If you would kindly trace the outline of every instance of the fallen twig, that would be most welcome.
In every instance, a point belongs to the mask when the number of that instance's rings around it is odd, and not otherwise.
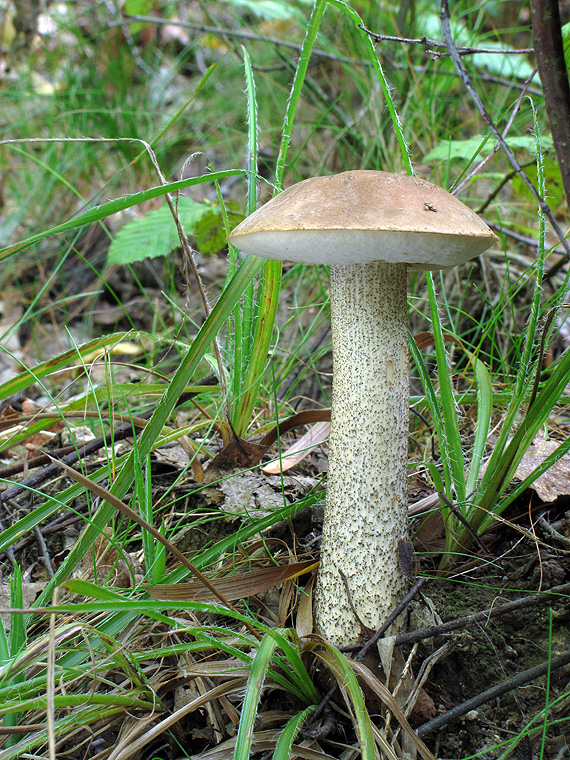
[[[535,680],[550,671],[551,672],[570,663],[570,651],[551,658],[545,662],[515,675],[503,682],[477,695],[417,728],[416,734],[421,738],[438,730],[476,708],[506,693]]]
[[[396,645],[410,644],[474,625],[480,622],[527,607],[539,604],[545,604],[552,601],[552,596],[559,596],[570,595],[570,582],[530,596],[490,608],[480,612],[435,626],[405,633],[399,634],[396,639]]]
[[[111,445],[132,435],[133,431],[133,423],[128,423],[109,433],[93,440],[81,447],[77,448],[61,459],[63,464],[71,465],[83,457],[91,454],[106,446]],[[0,503],[16,497],[26,490],[35,489],[47,480],[62,472],[58,465],[51,464],[23,481],[0,493]],[[140,415],[141,420],[151,416],[152,410]],[[48,459],[52,458],[48,453]]]
[[[552,526],[548,523],[543,515],[538,519],[537,524],[542,528],[544,532],[551,536],[553,540],[554,540],[566,547],[566,549],[570,549],[570,538],[567,537],[560,533]]]

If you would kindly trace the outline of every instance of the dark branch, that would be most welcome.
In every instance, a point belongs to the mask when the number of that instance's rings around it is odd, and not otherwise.
[[[455,67],[480,114],[487,123],[491,131],[499,143],[509,162],[533,196],[558,237],[567,255],[570,256],[570,246],[544,198],[540,195],[521,167],[515,156],[498,129],[484,105],[479,95],[474,87],[461,59],[454,42],[451,30],[448,0],[441,0],[441,9],[440,16],[443,39],[447,47]]]
[[[485,691],[424,724],[417,729],[417,735],[421,738],[439,729],[481,705],[485,704],[508,692],[533,681],[549,672],[553,671],[570,663],[570,652],[565,652],[541,664],[517,674],[503,682]]]
[[[532,30],[536,57],[545,100],[547,116],[561,172],[563,185],[568,205],[570,206],[570,89],[565,62],[558,0],[531,0]]]
[[[428,50],[427,49],[433,47],[446,48],[445,43],[430,39],[424,36],[420,38],[408,38],[374,33],[362,25],[358,26],[376,41],[389,41],[419,45],[426,47],[426,51],[436,57],[450,56],[449,52],[444,53]],[[528,54],[534,52],[532,48],[516,49],[492,48],[483,48],[467,46],[457,46],[457,50],[460,55],[469,55],[477,53],[509,55],[516,54]]]

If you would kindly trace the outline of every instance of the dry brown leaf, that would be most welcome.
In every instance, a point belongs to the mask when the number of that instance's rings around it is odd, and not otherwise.
[[[240,573],[220,578],[211,576],[211,581],[219,592],[230,601],[234,601],[263,592],[288,580],[295,578],[316,568],[319,563],[315,560],[258,569],[244,573]],[[199,582],[189,582],[174,584],[159,584],[146,589],[151,597],[158,600],[177,601],[214,602],[216,598],[209,589]]]
[[[301,595],[299,603],[295,627],[299,638],[313,634],[313,599],[314,575],[306,585]]]
[[[570,495],[570,454],[566,454],[542,475],[530,486],[544,503],[555,501],[558,497]],[[553,452],[558,448],[561,442],[550,440],[545,440],[543,431],[540,431],[525,454],[515,473],[516,478],[523,480]]]
[[[204,481],[209,483],[224,477],[235,468],[247,468],[258,464],[268,447],[249,442],[233,434],[230,440],[223,450],[216,455],[211,461],[208,466],[205,474]]]
[[[330,430],[330,422],[317,422],[297,441],[288,449],[284,452],[280,460],[274,460],[260,469],[267,474],[276,474],[287,471],[304,459],[310,452],[314,448],[319,445],[328,438]]]
[[[421,739],[416,734],[411,727],[390,691],[386,688],[366,666],[361,663],[354,660],[348,660],[357,675],[371,688],[388,708],[400,725],[402,730],[406,734],[417,751],[425,760],[437,760]]]

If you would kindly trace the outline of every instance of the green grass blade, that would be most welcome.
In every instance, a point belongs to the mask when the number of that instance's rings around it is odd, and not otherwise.
[[[277,640],[270,635],[266,635],[259,646],[250,671],[243,702],[235,748],[234,760],[249,760],[253,736],[255,720],[266,675],[273,656],[274,651],[277,646]]]
[[[222,294],[194,340],[162,397],[158,402],[154,412],[143,432],[138,443],[138,452],[141,460],[146,458],[156,440],[159,436],[184,388],[189,382],[205,352],[233,310],[243,290],[263,265],[263,260],[249,255],[244,261]],[[42,594],[42,599],[67,578],[87,551],[114,513],[114,508],[107,503],[103,503],[89,525],[74,546]],[[132,484],[134,476],[134,451],[128,456],[110,490],[116,496],[122,499]]]
[[[25,647],[27,642],[26,622],[24,616],[20,614],[12,614],[11,619],[9,637],[9,648],[12,661],[16,659]],[[10,581],[10,606],[14,609],[22,609],[24,605],[23,598],[22,575],[20,565],[16,562]],[[23,716],[21,711],[6,713],[3,719],[4,725],[8,727],[17,726]],[[25,674],[21,672],[9,678],[9,684],[17,691],[17,685],[25,681]],[[7,746],[12,746],[19,741],[20,735],[12,735],[7,738]]]
[[[515,380],[512,396],[503,421],[503,425],[479,488],[479,493],[474,501],[491,505],[493,491],[499,481],[495,474],[497,469],[501,469],[504,462],[504,451],[531,382],[532,372],[532,353],[536,343],[536,335],[540,313],[545,257],[545,219],[543,211],[539,207],[538,212],[539,221],[538,254],[534,267],[535,275],[535,284],[524,345]],[[534,106],[532,106],[535,132],[539,192],[544,198],[545,188],[542,153],[541,149],[539,127]]]
[[[489,371],[482,361],[474,356],[474,366],[477,400],[477,416],[472,455],[466,485],[466,493],[470,494],[476,489],[480,473],[481,465],[484,456],[490,428],[491,421],[493,400],[492,383]]]
[[[321,642],[326,649],[325,655],[319,655],[333,672],[339,684],[349,697],[356,719],[356,727],[359,738],[362,760],[375,760],[375,743],[371,723],[370,716],[366,707],[363,693],[356,676],[345,655],[327,642]]]
[[[567,351],[543,388],[537,395],[534,402],[509,443],[505,448],[502,457],[488,479],[483,479],[479,490],[473,499],[474,505],[467,517],[473,530],[478,531],[492,522],[492,513],[498,514],[506,507],[498,501],[510,484],[516,470],[540,428],[545,422],[570,380],[570,351]],[[460,537],[463,546],[469,546],[471,541],[468,533],[464,529]]]
[[[279,738],[273,754],[273,760],[289,760],[295,738],[303,724],[311,715],[316,710],[316,705],[311,705],[291,719],[284,728]]]
[[[129,333],[119,332],[89,341],[78,348],[73,348],[50,359],[40,364],[32,370],[22,366],[22,373],[0,385],[0,400],[6,399],[20,392],[34,383],[42,380],[50,374],[63,369],[68,369],[77,363],[78,355],[84,358],[92,354],[98,354],[102,355],[108,350],[112,352],[114,346],[128,337]]]
[[[238,435],[243,435],[251,420],[254,407],[258,397],[259,386],[267,362],[269,346],[273,332],[273,328],[279,300],[281,283],[281,262],[268,261],[265,265],[259,284],[258,306],[247,364],[247,369],[233,422],[233,426]]]
[[[438,438],[441,454],[441,463],[446,495],[451,496],[452,484],[452,477],[449,465],[450,461],[450,457],[447,449],[447,440],[444,422],[441,411],[440,403],[423,357],[413,337],[410,332],[409,341],[409,346],[426,395],[426,403],[431,413],[432,419]]]
[[[201,570],[209,567],[219,559],[225,552],[230,551],[239,543],[245,541],[249,538],[262,532],[275,523],[282,520],[286,520],[302,509],[312,507],[324,499],[321,493],[309,495],[283,507],[266,516],[241,525],[237,532],[219,541],[192,558],[192,563]],[[189,570],[180,566],[168,575],[164,582],[169,583],[176,583],[185,580],[189,575]]]
[[[433,334],[436,354],[438,381],[439,379],[439,394],[441,402],[447,453],[449,457],[455,495],[458,502],[465,502],[466,487],[462,445],[458,422],[457,413],[447,360],[442,329],[441,325],[432,273],[428,271],[426,275]],[[449,499],[454,497],[448,494]]]
[[[232,363],[232,376],[233,384],[231,422],[237,435],[243,435],[249,424],[253,407],[246,409],[247,400],[242,397],[246,383],[245,378],[254,360],[251,354],[254,343],[254,326],[256,313],[253,281],[245,289],[242,299],[236,308],[233,320]],[[257,105],[255,81],[251,62],[246,49],[242,46],[246,84],[247,102],[248,153],[247,198],[246,206],[247,216],[256,211],[257,203],[258,128],[257,123]]]
[[[278,188],[282,189],[288,150],[296,113],[307,71],[310,58],[327,3],[326,0],[316,0],[308,24],[292,86],[283,123],[279,152],[276,165],[275,178],[275,183]]]
[[[493,515],[499,515],[512,503],[517,499],[542,475],[546,472],[557,462],[570,451],[570,438],[568,438],[562,443],[550,454],[521,482],[516,487],[500,500],[493,510]],[[493,520],[493,516],[491,515],[482,521],[482,529],[484,530]]]
[[[319,694],[306,668],[296,647],[288,641],[287,634],[295,636],[295,631],[288,631],[285,636],[276,630],[272,630],[271,634],[275,637],[287,660],[297,677],[297,682],[302,693],[306,695],[305,699],[318,703],[320,699]]]
[[[410,176],[414,174],[410,156],[410,151],[406,142],[403,132],[400,119],[395,107],[390,90],[390,88],[370,37],[362,28],[365,24],[357,11],[341,0],[329,0],[329,3],[339,9],[353,21],[361,37],[366,49],[368,57],[372,64],[377,75],[389,112],[393,127],[395,131],[400,148],[407,173]]]
[[[22,649],[26,646],[27,638],[24,617],[21,615],[12,615],[10,634],[10,653],[12,657],[17,656]],[[10,580],[10,604],[12,608],[19,609],[23,609],[23,597],[22,576],[21,569],[18,563],[15,563],[13,573]]]
[[[254,313],[248,314],[246,303],[244,313],[245,319],[243,333],[241,340],[245,349],[249,346],[246,363],[241,358],[241,365],[246,369],[243,373],[243,380],[235,401],[232,423],[237,433],[242,435],[247,428],[257,396],[259,384],[267,361],[267,353],[273,330],[281,284],[282,262],[267,260],[260,280],[256,305],[252,306]],[[307,72],[309,62],[326,5],[325,0],[316,0],[310,17],[294,77],[283,123],[280,145],[275,174],[275,186],[282,189],[288,150],[296,113]],[[256,105],[253,78],[248,86],[249,148],[250,158],[252,154],[252,144],[258,139],[252,128],[256,123]],[[252,212],[253,190],[248,185],[248,213]],[[246,328],[249,324],[251,328],[246,336]],[[246,81],[249,76],[246,63]]]
[[[15,244],[0,249],[0,261],[9,257],[49,236],[75,229],[95,222],[156,197],[180,190],[184,188],[216,180],[220,181],[226,178],[243,174],[243,170],[237,169],[233,170],[226,170],[168,183],[142,191],[137,193],[113,200],[82,213],[65,222],[50,228]]]
[[[516,469],[540,428],[546,421],[561,395],[570,381],[570,351],[567,351],[544,387],[537,395],[534,402],[527,412],[519,427],[505,451],[502,466],[497,468],[498,496],[508,487]]]
[[[154,525],[154,518],[152,506],[152,486],[150,452],[147,456],[144,468],[138,454],[138,446],[135,438],[133,445],[135,490],[136,492],[138,509],[141,517],[145,519],[150,525]],[[146,577],[154,580],[155,546],[155,538],[145,529],[141,529],[144,560],[144,565]]]

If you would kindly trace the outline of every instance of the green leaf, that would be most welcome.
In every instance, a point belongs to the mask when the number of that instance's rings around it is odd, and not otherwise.
[[[163,204],[159,209],[148,212],[143,216],[125,225],[118,233],[109,248],[107,265],[123,265],[161,256],[166,256],[180,244],[175,222],[167,204]],[[180,221],[187,234],[193,234],[199,221],[211,208],[206,204],[197,202],[182,195],[179,200],[179,215]]]
[[[474,155],[478,154],[484,157],[493,151],[495,142],[482,135],[475,135],[465,140],[452,140],[441,142],[424,157],[425,162],[454,160],[455,159],[468,160],[472,159]],[[508,136],[505,141],[511,149],[525,151],[530,155],[536,155],[536,140],[534,135]],[[543,149],[550,150],[554,147],[551,138],[542,137]]]
[[[206,256],[215,254],[222,250],[227,244],[227,237],[222,216],[222,212],[219,206],[216,204],[207,208],[207,210],[196,223],[193,232],[196,242],[196,247],[202,254]],[[237,209],[237,202],[229,199],[225,202],[228,221],[232,228],[243,219],[243,215]]]
[[[164,184],[130,195],[122,197],[92,208],[66,221],[42,232],[31,236],[19,242],[0,249],[0,261],[42,240],[46,237],[82,227],[95,222],[143,202],[170,192],[174,193],[184,188],[208,182],[213,182],[245,173],[242,170],[224,170]]]
[[[273,756],[273,760],[289,760],[295,738],[304,723],[316,709],[316,705],[312,705],[307,708],[293,717],[282,731],[278,740]]]
[[[292,6],[288,0],[228,0],[229,4],[237,8],[251,13],[258,17],[268,21],[275,20],[289,20],[295,17],[299,18],[298,11]]]

